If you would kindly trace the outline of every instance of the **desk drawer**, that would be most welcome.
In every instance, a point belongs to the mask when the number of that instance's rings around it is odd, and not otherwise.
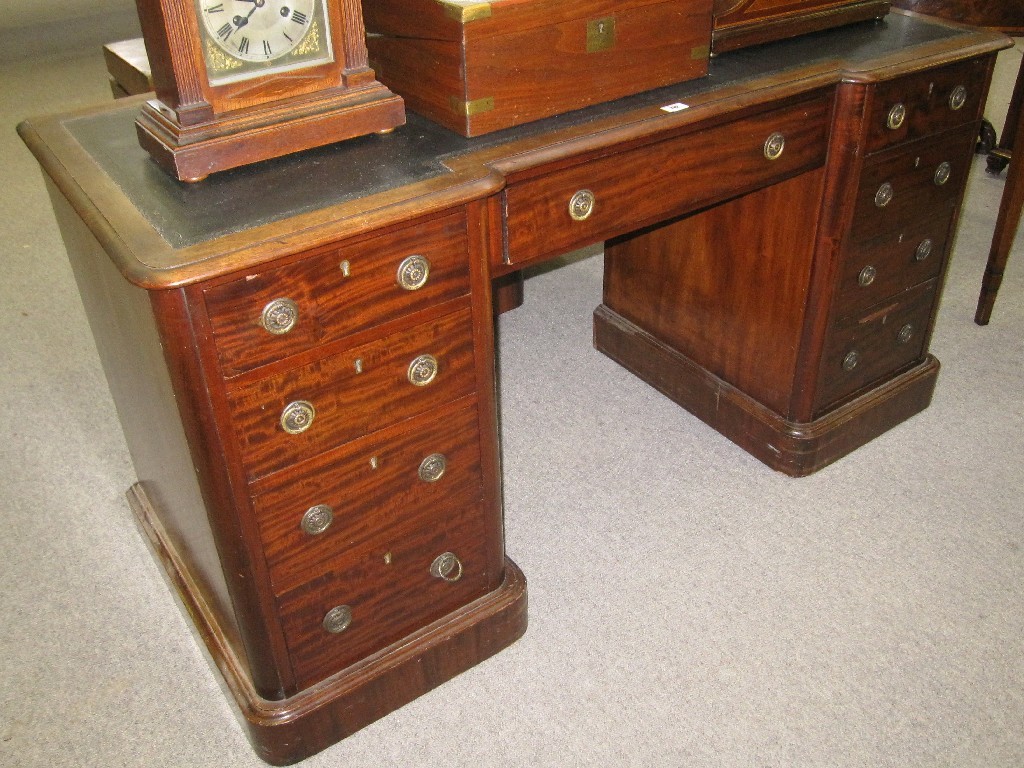
[[[852,228],[852,237],[861,241],[872,239],[885,233],[897,231],[909,220],[920,220],[948,207],[960,197],[969,171],[975,137],[974,124],[938,137],[922,140],[874,155],[864,166],[858,191]]]
[[[310,458],[356,438],[475,392],[475,377],[470,312],[468,308],[439,319],[238,388],[228,394],[233,426],[249,480],[283,469],[293,463]]]
[[[837,317],[843,318],[861,311],[909,288],[937,277],[945,260],[947,239],[953,212],[953,200],[929,217],[909,221],[900,229],[888,232],[877,238],[849,244],[844,260],[838,286]]]
[[[869,93],[866,151],[873,152],[898,143],[919,138],[975,121],[981,117],[990,61],[988,57],[958,63],[885,82],[872,87]]]
[[[808,101],[578,165],[542,177],[513,184],[505,191],[505,214],[507,222],[506,262],[519,266],[636,229],[738,195],[746,193],[821,165],[825,157],[832,93]],[[785,139],[779,157],[768,160],[767,140],[777,133]],[[585,200],[593,199],[589,212]]]
[[[279,597],[278,602],[285,640],[299,689],[304,688],[362,659],[486,593],[490,582],[485,544],[487,532],[480,502],[463,505],[450,500],[437,507],[378,530],[372,537],[349,550],[317,578]],[[448,552],[458,560],[448,560],[443,579],[434,563]]]
[[[252,488],[252,499],[275,594],[280,594],[304,583],[339,557],[343,558],[369,541],[378,531],[408,517],[449,506],[470,506],[482,497],[481,458],[476,404],[472,404],[440,419],[430,416],[416,418],[361,438],[291,470],[278,473]]]
[[[460,211],[353,245],[331,248],[317,256],[210,288],[204,294],[221,363],[228,376],[262,365],[428,306],[467,294],[469,288],[465,214]]]
[[[825,408],[919,359],[924,351],[937,285],[935,281],[930,281],[867,311],[863,314],[838,323],[829,335],[823,357],[816,411],[820,413]]]

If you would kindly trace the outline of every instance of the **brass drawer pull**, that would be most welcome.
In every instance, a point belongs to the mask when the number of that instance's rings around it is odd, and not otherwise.
[[[583,221],[589,218],[593,213],[596,203],[596,198],[593,192],[587,189],[583,189],[576,192],[569,201],[569,211],[571,218],[575,221]]]
[[[915,329],[913,325],[908,323],[901,327],[896,337],[899,344],[906,344],[913,338]]]
[[[898,130],[904,123],[906,115],[906,106],[902,103],[896,103],[888,112],[886,123],[887,128],[891,130]]]
[[[410,364],[407,371],[407,378],[410,383],[415,386],[422,387],[428,385],[437,377],[439,366],[437,359],[433,356],[429,354],[424,354],[415,358]]]
[[[842,362],[842,368],[846,371],[851,371],[855,369],[859,363],[860,359],[860,354],[855,350],[851,350],[844,358]]]
[[[874,197],[874,202],[877,208],[884,208],[890,203],[894,195],[894,190],[892,184],[889,182],[884,182],[878,189]]]
[[[306,431],[312,426],[316,413],[313,404],[307,401],[294,401],[286,406],[281,415],[280,423],[285,432],[289,434],[299,434]]]
[[[275,335],[283,335],[292,330],[298,321],[299,309],[296,302],[288,298],[279,298],[270,302],[263,308],[260,319],[260,325],[268,332]]]
[[[778,160],[782,155],[785,148],[785,138],[783,134],[779,132],[774,132],[766,140],[764,144],[764,156],[769,160]]]
[[[926,238],[916,247],[914,255],[914,261],[925,261],[931,254],[933,249],[933,242],[930,238]]]
[[[967,100],[967,91],[966,87],[962,85],[958,85],[953,90],[949,98],[949,105],[950,109],[955,111],[961,109],[965,104]]]
[[[418,475],[421,480],[428,483],[433,483],[438,481],[445,474],[447,466],[447,461],[445,456],[440,453],[434,453],[424,458],[421,463],[418,470]]]
[[[416,291],[426,285],[430,272],[430,261],[421,255],[415,254],[404,259],[399,266],[397,272],[397,281],[399,286],[406,291]]]
[[[946,161],[942,161],[937,167],[933,177],[934,183],[938,186],[942,186],[948,182],[952,173],[952,168],[950,163]]]
[[[858,276],[858,284],[862,287],[870,286],[875,281],[877,274],[877,270],[873,265],[868,265],[861,270]]]
[[[338,634],[343,632],[352,624],[352,612],[350,607],[346,605],[340,605],[330,610],[325,616],[323,620],[323,626],[326,631],[333,634]]]
[[[309,508],[305,513],[301,521],[301,529],[307,534],[311,536],[316,536],[325,532],[331,525],[333,521],[333,509],[328,505],[324,504],[320,504]]]
[[[463,567],[461,562],[455,554],[451,552],[446,552],[436,557],[430,567],[430,574],[435,577],[447,582],[453,582],[457,581],[462,577],[463,571]]]

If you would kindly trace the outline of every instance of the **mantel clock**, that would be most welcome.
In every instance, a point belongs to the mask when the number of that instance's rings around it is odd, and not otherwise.
[[[197,181],[215,172],[370,133],[388,131],[405,122],[403,101],[376,80],[367,60],[360,0],[136,0],[157,98],[146,102],[136,124],[140,143],[160,166],[182,181]]]

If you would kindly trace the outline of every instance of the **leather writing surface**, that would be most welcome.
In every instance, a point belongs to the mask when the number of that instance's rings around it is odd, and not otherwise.
[[[138,103],[122,109],[67,120],[63,125],[112,179],[160,235],[172,248],[185,248],[238,231],[270,223],[446,174],[445,159],[507,142],[592,122],[613,114],[686,100],[736,83],[819,62],[864,60],[906,47],[963,35],[959,30],[892,13],[884,21],[863,23],[726,54],[712,59],[709,76],[469,140],[412,113],[406,125],[385,136],[371,135],[214,175],[197,185],[175,181],[152,163],[137,142],[134,126]]]

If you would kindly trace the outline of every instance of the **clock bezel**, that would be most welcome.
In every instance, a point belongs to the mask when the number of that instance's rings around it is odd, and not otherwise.
[[[211,12],[206,6],[214,0],[193,0],[199,24],[205,66],[209,83],[216,86],[249,81],[265,75],[280,74],[304,70],[334,61],[334,50],[328,0],[307,0],[311,13],[309,17],[294,10],[288,19],[300,14],[304,19],[300,34],[287,50],[276,56],[263,58],[233,52],[234,46],[227,44],[213,28]],[[303,49],[312,34],[317,34],[320,40],[313,56],[304,56]],[[226,66],[218,70],[213,68],[218,58],[223,59]],[[252,12],[261,10],[254,3]],[[244,34],[240,28],[236,27],[237,34]],[[276,8],[267,12],[279,13]],[[219,5],[233,0],[222,0]],[[231,27],[230,23],[225,23],[224,28]]]

